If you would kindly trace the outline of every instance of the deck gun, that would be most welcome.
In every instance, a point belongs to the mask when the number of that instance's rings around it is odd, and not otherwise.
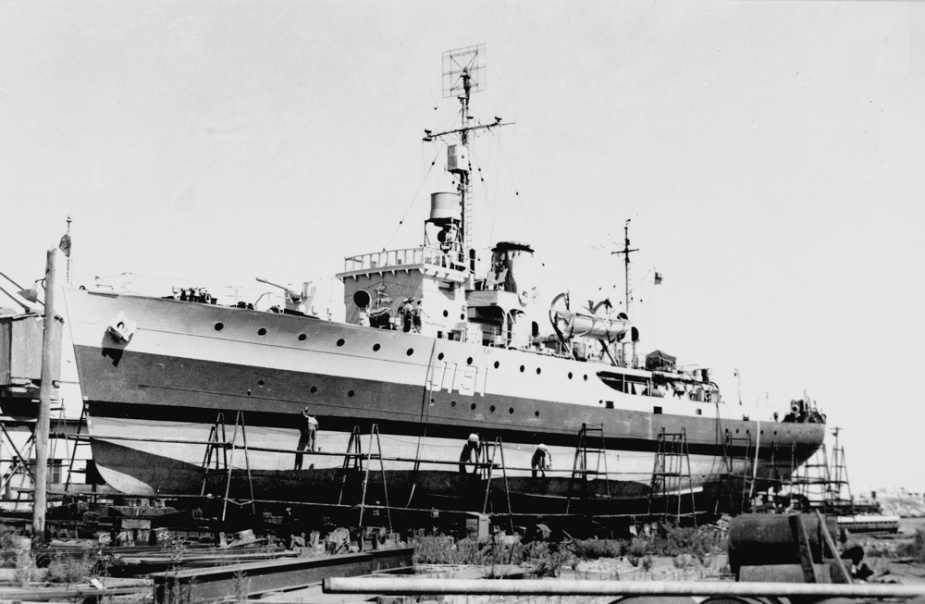
[[[309,298],[308,291],[311,282],[303,282],[301,292],[279,284],[270,281],[260,277],[256,277],[257,281],[280,289],[285,292],[285,307],[287,311],[295,312],[308,315],[312,314],[307,307],[306,302]]]

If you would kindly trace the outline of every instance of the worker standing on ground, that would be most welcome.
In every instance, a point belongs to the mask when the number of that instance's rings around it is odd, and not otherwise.
[[[552,457],[547,447],[541,443],[535,450],[531,462],[532,476],[536,478],[539,472],[544,479],[546,477],[545,470],[547,469],[551,469]]]
[[[471,463],[475,466],[478,460],[479,444],[479,437],[477,433],[472,433],[469,436],[461,452],[459,460],[459,469],[460,473],[467,473],[466,465]]]
[[[300,424],[300,438],[295,459],[295,470],[302,470],[303,451],[315,452],[316,448],[316,438],[319,425],[317,419],[310,414],[309,407],[304,407],[302,414],[302,418]]]

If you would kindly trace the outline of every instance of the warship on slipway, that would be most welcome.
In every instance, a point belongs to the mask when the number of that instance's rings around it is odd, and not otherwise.
[[[338,278],[344,283],[345,320],[341,322],[310,316],[303,291],[288,291],[287,309],[276,313],[221,305],[207,299],[173,299],[69,289],[66,304],[96,467],[109,486],[132,495],[200,495],[208,481],[209,444],[217,427],[246,426],[248,454],[235,457],[236,479],[248,480],[257,499],[345,503],[343,487],[356,466],[345,454],[356,449],[358,435],[367,454],[372,446],[383,458],[373,474],[392,507],[482,510],[486,465],[504,473],[510,508],[556,514],[585,505],[589,513],[616,515],[642,509],[653,491],[697,494],[697,508],[712,510],[724,478],[766,476],[773,469],[782,480],[822,444],[825,418],[801,400],[783,420],[760,417],[768,412],[726,405],[708,370],[682,370],[670,356],[656,351],[639,360],[636,349],[639,333],[627,316],[603,302],[578,311],[563,293],[547,308],[536,304],[532,246],[507,240],[494,245],[489,268],[478,269],[470,212],[470,138],[505,125],[500,117],[484,123],[469,117],[470,94],[481,87],[483,46],[444,53],[444,92],[460,101],[460,127],[442,132],[426,131],[426,139],[448,141],[446,171],[453,179],[455,191],[433,193],[422,246],[349,256]],[[320,423],[315,452],[306,454],[304,469],[292,470],[302,411],[307,409]],[[531,473],[531,457],[542,442],[556,464],[544,476]],[[687,465],[679,473],[667,470],[679,458]],[[470,435],[478,435],[479,446],[468,446]]]

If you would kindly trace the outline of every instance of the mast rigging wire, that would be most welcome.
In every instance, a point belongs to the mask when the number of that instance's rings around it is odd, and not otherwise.
[[[413,195],[409,204],[397,225],[393,233],[387,242],[386,247],[391,247],[392,242],[398,233],[415,202],[417,197],[427,180],[439,156],[446,147],[446,143],[442,143],[441,147],[437,152],[432,160],[428,169],[418,188]]]

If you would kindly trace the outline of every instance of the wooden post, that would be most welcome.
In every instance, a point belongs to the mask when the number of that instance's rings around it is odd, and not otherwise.
[[[41,377],[39,397],[39,408],[34,431],[36,450],[35,485],[33,510],[32,541],[33,550],[45,543],[45,522],[47,502],[48,451],[51,400],[57,392],[61,358],[61,317],[57,315],[55,303],[57,284],[56,273],[57,249],[53,248],[47,252],[47,259],[45,285],[45,305]]]

